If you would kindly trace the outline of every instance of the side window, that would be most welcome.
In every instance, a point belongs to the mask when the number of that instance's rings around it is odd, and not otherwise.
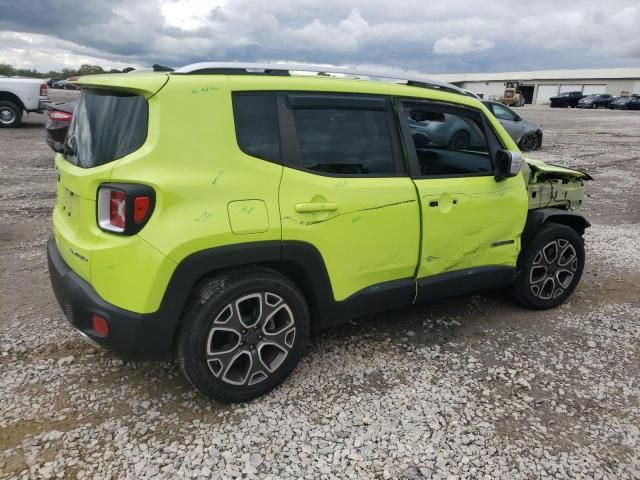
[[[417,156],[421,175],[428,176],[444,176],[493,174],[493,168],[489,146],[478,116],[458,110],[447,111],[417,104],[404,105],[408,116],[408,122]]]
[[[495,103],[492,105],[494,114],[499,119],[511,121],[515,121],[516,115],[509,109],[500,104]]]
[[[281,163],[281,153],[278,112],[275,93],[234,93],[233,98],[233,108],[237,141],[240,148],[246,154],[266,160]]]
[[[384,110],[378,110],[339,108],[302,108],[292,109],[299,148],[301,165],[304,169],[333,174],[372,175],[394,175],[396,171],[390,131],[387,114]]]

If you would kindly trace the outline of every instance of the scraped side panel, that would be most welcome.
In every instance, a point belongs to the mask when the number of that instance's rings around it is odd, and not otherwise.
[[[526,220],[527,200],[522,175],[498,182],[491,176],[432,179],[415,180],[421,198],[423,225],[421,260],[417,278],[481,266],[515,266],[520,247],[520,237]]]

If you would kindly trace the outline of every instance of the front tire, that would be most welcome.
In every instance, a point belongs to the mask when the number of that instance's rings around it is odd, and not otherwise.
[[[8,101],[0,101],[0,128],[13,128],[19,126],[21,123],[22,115],[22,111],[19,106],[12,102]]]
[[[453,150],[463,150],[468,148],[470,144],[470,136],[468,132],[464,130],[458,130],[450,139],[449,144],[449,148]]]
[[[519,275],[511,288],[511,292],[516,301],[527,308],[538,310],[552,308],[564,302],[571,294],[579,282],[584,268],[585,260],[584,243],[582,237],[574,230],[564,225],[549,223],[544,225],[522,253],[518,265]]]
[[[302,355],[310,330],[310,317],[306,302],[300,290],[287,278],[277,272],[264,268],[251,268],[231,271],[209,279],[197,288],[183,320],[178,339],[177,358],[183,373],[192,384],[212,399],[228,403],[249,401],[270,391],[284,381],[298,363]]]
[[[538,148],[539,140],[538,135],[532,132],[524,135],[519,143],[519,148],[523,151],[530,151],[534,150]]]

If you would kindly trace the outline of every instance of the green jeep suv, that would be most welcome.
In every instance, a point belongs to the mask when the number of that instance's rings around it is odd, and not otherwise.
[[[87,338],[125,358],[144,359],[175,355],[187,379],[210,397],[227,402],[246,401],[269,391],[283,381],[300,361],[310,331],[339,324],[349,318],[478,289],[509,288],[521,305],[538,310],[557,306],[571,294],[581,277],[584,263],[583,232],[590,225],[579,213],[588,174],[523,158],[506,131],[480,102],[455,86],[423,80],[356,75],[309,74],[310,67],[203,63],[172,71],[86,76],[76,82],[83,89],[62,152],[56,156],[57,198],[48,253],[51,282],[59,303],[70,323]]]

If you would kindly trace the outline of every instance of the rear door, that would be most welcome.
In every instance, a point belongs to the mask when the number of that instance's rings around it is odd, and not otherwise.
[[[415,186],[405,170],[399,136],[390,99],[380,96],[293,93],[280,95],[279,106],[281,117],[284,167],[280,191],[280,204],[283,242],[298,241],[313,245],[321,254],[328,271],[335,301],[341,301],[367,288],[380,288],[384,283],[396,281],[407,290],[408,301],[412,300],[415,289],[414,274],[419,253],[420,227],[419,206]]]
[[[481,111],[469,108],[430,102],[410,100],[398,103],[398,108],[405,133],[404,137],[413,177],[421,201],[422,229],[421,256],[417,273],[420,299],[429,298],[428,286],[439,277],[453,273],[461,279],[478,268],[501,269],[515,266],[527,211],[527,195],[521,175],[499,181],[494,179],[493,153],[503,147]]]

